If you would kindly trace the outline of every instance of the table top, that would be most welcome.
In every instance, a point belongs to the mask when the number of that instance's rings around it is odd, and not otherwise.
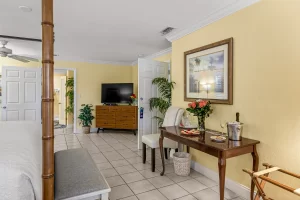
[[[220,151],[224,151],[242,148],[244,147],[251,146],[261,143],[259,141],[251,139],[246,138],[242,138],[242,140],[240,141],[234,141],[230,140],[227,138],[225,142],[221,143],[215,142],[210,139],[211,136],[213,136],[212,132],[216,132],[220,133],[221,132],[210,130],[206,131],[204,136],[199,135],[195,136],[193,136],[185,135],[181,134],[181,130],[185,130],[177,126],[171,126],[169,127],[161,127],[160,130],[165,133],[164,134],[165,137],[175,140],[180,143],[181,140],[184,143],[193,143],[193,145],[197,145],[204,146]]]

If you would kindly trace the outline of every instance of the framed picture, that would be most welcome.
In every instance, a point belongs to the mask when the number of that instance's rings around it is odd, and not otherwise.
[[[218,104],[226,104],[233,105],[233,38],[229,38],[221,41],[188,51],[184,53],[185,61],[185,68],[184,72],[185,80],[185,94],[184,101],[192,101],[198,99],[205,99],[209,100],[213,103]]]

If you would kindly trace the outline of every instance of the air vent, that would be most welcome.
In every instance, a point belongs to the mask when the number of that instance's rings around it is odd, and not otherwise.
[[[166,35],[173,31],[175,28],[171,27],[168,27],[166,28],[160,32],[162,36]]]

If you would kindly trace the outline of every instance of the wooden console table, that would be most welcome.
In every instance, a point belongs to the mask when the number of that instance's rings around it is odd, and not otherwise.
[[[175,126],[160,128],[161,132],[159,144],[160,144],[160,148],[161,156],[163,166],[163,170],[160,175],[163,176],[165,171],[164,154],[163,141],[164,137],[168,138],[186,146],[189,153],[189,147],[193,148],[213,156],[218,158],[219,180],[220,200],[224,200],[225,179],[226,169],[226,159],[238,156],[245,154],[251,153],[253,158],[253,171],[257,171],[259,163],[259,157],[256,150],[256,145],[260,143],[259,141],[250,139],[244,138],[240,141],[232,141],[227,139],[224,143],[218,143],[211,141],[210,136],[212,136],[210,133],[206,132],[204,136],[186,136],[181,134],[181,128]],[[252,181],[251,186],[251,199],[253,199],[254,191],[254,184]]]

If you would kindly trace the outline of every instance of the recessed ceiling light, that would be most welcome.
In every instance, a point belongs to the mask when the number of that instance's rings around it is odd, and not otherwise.
[[[32,10],[33,9],[27,6],[19,6],[19,10],[20,9],[24,12],[31,12]]]

